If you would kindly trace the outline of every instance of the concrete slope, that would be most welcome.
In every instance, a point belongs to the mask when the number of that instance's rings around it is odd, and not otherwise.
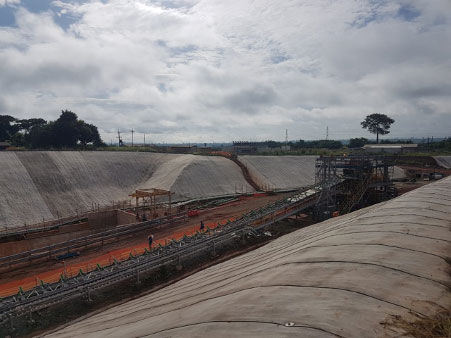
[[[22,164],[20,160],[15,153],[9,152],[0,152],[0,230],[7,225],[22,225],[42,221],[42,218],[49,219],[53,216],[48,208],[46,203],[39,192],[27,170]]]
[[[184,198],[207,197],[235,193],[237,185],[243,187],[247,184],[239,167],[231,161],[221,157],[205,157],[190,155],[164,154],[137,152],[87,152],[65,151],[57,152],[37,151],[35,152],[0,152],[0,228],[4,226],[11,227],[40,222],[43,218],[47,220],[61,216],[68,216],[90,209],[93,204],[110,205],[113,201],[128,200],[128,195],[137,188],[157,188],[170,189],[176,193],[175,198]]]
[[[240,168],[233,162],[228,159],[222,157],[204,156],[194,156],[195,161],[191,161],[188,165],[184,167],[182,172],[177,178],[171,188],[176,194],[182,198],[192,198],[232,194],[238,192],[253,192],[255,191],[246,181]]]
[[[451,156],[434,156],[434,158],[438,164],[438,165],[447,169],[451,169]]]
[[[408,193],[396,199],[296,231],[254,251],[204,270],[159,291],[112,308],[55,332],[47,337],[287,337],[390,337],[400,335],[384,327],[383,323],[392,315],[400,315],[412,318],[412,313],[427,316],[451,305],[449,262],[451,235],[451,177]]]
[[[142,153],[108,152],[85,153],[79,152],[18,152],[17,156],[27,171],[43,200],[54,217],[61,215],[72,215],[90,208],[94,202],[103,205],[111,204],[114,200],[128,199],[128,194],[139,184],[149,178],[160,162],[164,160],[160,155]],[[21,195],[15,198],[19,199],[23,197]]]
[[[296,188],[310,185],[315,182],[315,163],[317,156],[239,156],[239,160],[247,167],[250,175],[258,185],[264,189],[285,189]]]
[[[297,188],[307,186],[315,183],[315,162],[318,156],[240,156],[239,159],[248,169],[251,176],[258,185],[264,189],[286,189]],[[393,178],[397,179],[405,177],[405,173],[403,169],[395,166],[393,172]]]
[[[234,162],[222,157],[186,155],[182,157],[176,157],[162,164],[153,174],[150,179],[139,187],[146,188],[154,187],[172,191],[175,199],[184,199],[217,196],[229,194],[233,194],[236,192],[254,192],[254,190],[245,180],[239,167]]]

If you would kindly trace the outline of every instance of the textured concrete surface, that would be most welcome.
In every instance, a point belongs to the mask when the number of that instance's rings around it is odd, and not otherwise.
[[[315,183],[315,163],[317,156],[239,156],[239,160],[247,167],[251,176],[258,185],[265,189],[286,189],[297,188],[307,186]]]
[[[190,155],[162,154],[130,152],[38,152],[0,152],[0,226],[17,226],[39,222],[43,219],[51,219],[59,216],[72,215],[91,208],[92,204],[111,205],[112,201],[116,201],[128,199],[128,194],[137,188],[164,188],[175,192],[174,198],[208,197],[218,195],[235,193],[237,187],[247,187],[247,191],[252,191],[245,180],[239,167],[231,161],[220,157],[205,157]]]
[[[451,156],[435,156],[434,158],[438,164],[439,165],[447,169],[451,169]]]
[[[264,189],[288,189],[304,187],[315,183],[315,162],[318,156],[240,156],[239,160],[246,165],[251,176],[258,185]],[[405,177],[405,173],[403,169],[395,166],[394,168],[393,177],[398,179]]]
[[[396,199],[296,231],[254,251],[204,270],[159,291],[112,308],[56,331],[46,337],[335,337],[390,337],[399,335],[381,324],[391,315],[413,316],[408,313],[431,315],[443,307],[448,308],[451,304],[449,265],[447,259],[450,253],[451,235],[451,177],[410,192]]]

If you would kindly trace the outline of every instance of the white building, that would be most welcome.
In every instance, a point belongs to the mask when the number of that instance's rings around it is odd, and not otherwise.
[[[418,145],[419,144],[368,144],[363,146],[363,149],[368,152],[375,153],[401,154],[410,153],[417,151]]]

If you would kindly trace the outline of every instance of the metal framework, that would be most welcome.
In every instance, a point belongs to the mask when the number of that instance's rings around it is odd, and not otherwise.
[[[229,222],[214,229],[208,229],[204,232],[199,232],[191,236],[186,236],[179,241],[173,240],[165,246],[160,246],[140,256],[131,256],[128,260],[121,262],[116,262],[106,267],[99,267],[90,273],[81,273],[75,277],[67,279],[62,275],[59,283],[47,284],[42,284],[28,291],[24,292],[20,291],[17,295],[4,298],[0,300],[0,325],[6,326],[13,330],[15,318],[26,316],[31,320],[33,312],[79,297],[85,297],[89,301],[91,297],[91,292],[127,280],[131,280],[139,283],[141,274],[150,272],[162,266],[174,264],[180,266],[184,259],[206,252],[214,252],[217,248],[237,240],[241,240],[249,236],[261,236],[265,227],[286,218],[299,213],[315,205],[319,189],[316,185],[299,191],[290,197],[276,201],[259,209],[250,212],[233,222]]]
[[[321,193],[318,198],[316,206],[316,215],[317,219],[322,220],[329,218],[336,212],[343,214],[349,212],[361,200],[368,188],[376,188],[382,191],[389,191],[388,187],[392,185],[391,179],[394,169],[394,158],[390,156],[362,154],[360,155],[338,156],[321,156],[316,160],[315,169],[315,183],[321,187]],[[337,205],[335,188],[336,190],[340,182],[348,196],[340,206]]]
[[[168,214],[171,215],[171,197],[172,193],[167,190],[155,188],[147,188],[145,189],[138,189],[133,193],[128,196],[136,199],[136,207],[139,207],[139,200],[142,199],[144,204],[148,204],[151,211],[155,211],[157,207],[156,196],[168,196]]]

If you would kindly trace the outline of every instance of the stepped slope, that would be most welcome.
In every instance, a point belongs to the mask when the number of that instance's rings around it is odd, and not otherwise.
[[[429,316],[451,305],[449,263],[448,259],[451,247],[451,177],[413,191],[393,200],[364,209],[311,226],[282,237],[254,251],[204,270],[156,292],[119,305],[57,331],[46,337],[291,337],[399,337],[398,333],[382,325],[392,314],[413,318],[413,314]]]

